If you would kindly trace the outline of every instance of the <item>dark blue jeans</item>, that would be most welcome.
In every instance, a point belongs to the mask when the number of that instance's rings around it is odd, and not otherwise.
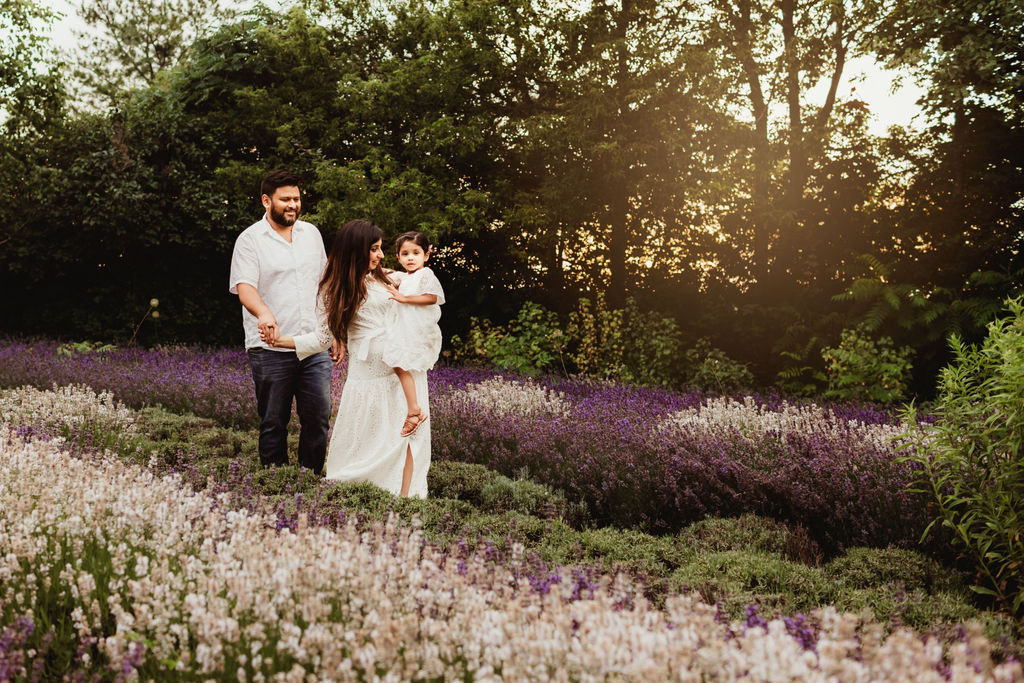
[[[247,352],[251,367],[260,419],[259,456],[263,466],[288,464],[287,443],[287,429],[294,399],[300,422],[300,432],[298,448],[298,464],[320,474],[325,462],[331,406],[331,395],[330,391],[332,364],[327,352],[322,352],[299,361],[295,353],[251,348]]]

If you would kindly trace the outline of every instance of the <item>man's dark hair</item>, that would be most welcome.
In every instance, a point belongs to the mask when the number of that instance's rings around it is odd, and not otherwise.
[[[273,196],[274,192],[281,187],[292,186],[299,187],[299,180],[295,175],[287,171],[280,170],[276,170],[267,174],[262,180],[260,189],[261,195]]]

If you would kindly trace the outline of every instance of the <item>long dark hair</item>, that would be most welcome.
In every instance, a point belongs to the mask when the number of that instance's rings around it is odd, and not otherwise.
[[[367,296],[365,277],[369,271],[369,248],[378,240],[382,239],[383,232],[377,225],[365,220],[351,220],[340,228],[332,244],[325,271],[319,286],[319,293],[324,299],[329,328],[335,339],[346,343],[349,324]],[[372,273],[375,278],[383,283],[389,283],[379,263]]]

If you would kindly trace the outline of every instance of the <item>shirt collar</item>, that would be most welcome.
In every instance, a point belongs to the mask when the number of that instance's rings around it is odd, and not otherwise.
[[[265,213],[261,222],[263,229],[263,233],[273,235],[281,239],[283,239],[271,225],[269,221],[268,214]],[[302,232],[302,220],[296,220],[292,227],[293,231],[293,237],[296,231]]]

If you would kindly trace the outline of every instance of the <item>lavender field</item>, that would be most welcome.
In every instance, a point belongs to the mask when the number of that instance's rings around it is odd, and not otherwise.
[[[710,397],[602,382],[521,379],[483,369],[441,368],[430,373],[434,459],[477,463],[512,477],[521,473],[564,492],[570,500],[583,501],[597,523],[662,533],[676,531],[707,516],[731,517],[750,512],[805,526],[827,553],[859,545],[908,547],[917,542],[925,523],[921,506],[904,492],[908,467],[895,463],[895,438],[901,431],[890,412],[870,405],[794,405],[774,396]],[[232,428],[255,429],[256,411],[245,355],[239,351],[198,352],[190,349],[59,354],[55,344],[9,344],[0,349],[0,386],[30,385],[40,388],[79,383],[110,394],[132,409],[158,405],[174,412],[187,412]],[[333,391],[336,406],[344,379],[344,369],[335,372]]]
[[[240,352],[179,349],[63,353],[51,342],[0,344],[0,680],[114,679],[313,680],[736,680],[1020,680],[1019,637],[1012,620],[976,607],[942,547],[917,548],[926,520],[923,503],[905,491],[910,467],[898,461],[901,426],[887,410],[865,405],[796,404],[777,396],[719,396],[561,379],[530,380],[484,369],[441,368],[430,373],[434,458],[429,501],[399,501],[368,485],[335,485],[292,467],[267,472],[255,464],[255,409],[245,356]],[[344,383],[344,368],[334,374],[335,402]]]

